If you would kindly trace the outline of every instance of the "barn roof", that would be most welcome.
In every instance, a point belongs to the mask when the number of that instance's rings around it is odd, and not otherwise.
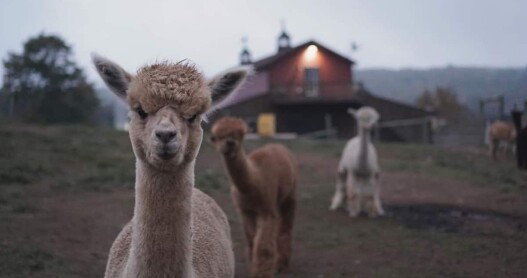
[[[329,53],[343,60],[344,60],[353,65],[356,63],[352,60],[336,52],[313,40],[308,41],[294,47],[280,51],[273,55],[266,57],[254,62],[253,65],[256,70],[263,70],[267,68],[277,62],[281,60],[281,59],[299,51],[309,45],[315,45],[320,48]]]
[[[234,102],[230,102],[222,108],[226,108],[230,106],[245,105],[245,103],[264,97],[269,98],[270,103],[274,105],[278,105],[283,107],[288,106],[304,106],[309,107],[315,105],[319,105],[323,106],[330,105],[343,105],[358,106],[367,105],[383,111],[385,115],[388,114],[384,111],[390,111],[390,116],[386,117],[382,120],[393,120],[411,118],[418,118],[435,115],[435,113],[426,111],[415,106],[408,104],[392,100],[384,97],[378,96],[372,93],[360,83],[359,84],[358,88],[355,88],[354,93],[344,97],[320,98],[308,98],[300,96],[294,97],[289,97],[274,95],[267,93],[256,94],[246,98],[238,99]]]

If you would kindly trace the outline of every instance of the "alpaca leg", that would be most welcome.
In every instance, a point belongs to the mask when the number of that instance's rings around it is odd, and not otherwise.
[[[333,197],[331,205],[329,209],[333,211],[338,209],[343,203],[344,200],[346,196],[345,193],[345,189],[347,174],[346,170],[339,170],[338,175],[337,173],[336,189],[335,193]]]
[[[510,142],[510,144],[509,142],[511,155],[513,158],[516,154],[516,147],[515,142]]]
[[[380,192],[379,175],[378,172],[372,182],[373,183],[372,188],[373,188],[372,201],[372,210],[375,216],[380,216],[384,215],[384,210],[383,210],[380,198]]]
[[[379,194],[377,191],[376,194],[374,196],[374,200],[373,200],[376,213],[378,214],[376,215],[383,216],[385,214],[384,209],[383,209]]]
[[[509,158],[509,156],[513,156],[514,155],[513,144],[508,141],[506,141],[504,142],[505,148],[505,153]]]
[[[372,218],[377,216],[376,209],[375,211],[374,204],[374,199],[372,195],[368,195],[363,197],[363,203],[364,209],[367,213],[368,217]]]
[[[255,214],[253,213],[246,212],[242,212],[242,220],[245,234],[248,246],[248,257],[249,265],[251,264],[252,260],[252,255],[254,247],[255,236],[256,232],[256,225]]]
[[[367,209],[368,216],[373,218],[375,217],[384,215],[384,211],[381,204],[378,194],[374,194],[376,195],[366,196],[365,206]]]
[[[357,217],[360,213],[361,209],[362,197],[357,190],[357,185],[353,175],[349,174],[347,178],[346,188],[347,192],[347,206],[348,212],[350,217]]]
[[[363,196],[357,193],[352,193],[353,195],[349,199],[348,206],[348,210],[349,216],[353,218],[358,217],[361,212],[361,208],[363,207],[364,199],[363,201]]]
[[[296,206],[296,200],[292,197],[284,202],[280,207],[281,219],[280,228],[277,245],[278,245],[279,260],[278,261],[278,270],[280,271],[284,270],[288,267],[290,260],[292,252],[292,238],[294,217]]]
[[[490,152],[492,159],[496,161],[497,159],[497,154],[499,142],[499,140],[493,139],[491,139],[490,144]]]
[[[251,277],[256,278],[256,277],[261,278],[273,277],[277,269],[277,259],[278,261],[276,242],[279,225],[278,217],[272,217],[269,216],[265,217],[259,217],[256,221],[256,233],[252,257],[251,268]]]

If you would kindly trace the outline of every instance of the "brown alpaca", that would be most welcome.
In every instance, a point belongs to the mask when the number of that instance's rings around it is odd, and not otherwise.
[[[513,150],[516,138],[516,132],[515,128],[513,124],[501,121],[494,121],[488,130],[489,146],[489,150],[490,154],[494,160],[497,160],[497,154],[499,147],[500,142],[506,144],[506,149]]]
[[[116,64],[104,58],[94,55],[93,61],[100,76],[115,94],[126,100],[132,110],[129,133],[136,161],[135,202],[133,218],[123,229],[114,242],[110,250],[105,277],[234,277],[234,257],[230,235],[230,228],[226,216],[213,199],[194,188],[194,169],[195,161],[202,139],[201,119],[211,106],[211,99],[227,95],[237,87],[248,73],[245,69],[237,69],[223,74],[209,82],[205,81],[201,73],[191,65],[183,63],[162,63],[144,67],[133,77]]]
[[[219,120],[213,125],[211,140],[217,150],[221,153],[232,182],[231,190],[232,198],[240,213],[248,244],[251,277],[273,277],[276,272],[287,268],[291,257],[292,249],[292,235],[294,216],[296,205],[295,190],[298,172],[298,167],[295,157],[281,144],[269,144],[257,149],[246,155],[242,144],[247,128],[246,124],[240,119],[228,117]]]

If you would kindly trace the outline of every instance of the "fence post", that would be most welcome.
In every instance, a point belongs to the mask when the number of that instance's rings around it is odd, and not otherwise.
[[[422,123],[422,128],[423,144],[427,144],[428,142],[427,137],[428,133],[427,126],[427,121],[425,118]]]
[[[497,100],[499,104],[499,119],[503,121],[505,109],[504,97],[503,95],[499,96],[498,96]]]
[[[330,138],[331,134],[332,125],[331,116],[329,113],[326,113],[324,116],[325,124],[325,128],[328,140]]]

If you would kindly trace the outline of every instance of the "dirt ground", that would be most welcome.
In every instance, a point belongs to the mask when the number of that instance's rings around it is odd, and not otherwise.
[[[296,216],[293,259],[289,270],[278,277],[527,277],[527,175],[517,172],[510,160],[496,164],[488,159],[484,150],[440,150],[433,147],[387,144],[379,147],[383,172],[381,177],[383,202],[388,216],[376,219],[351,219],[343,212],[331,212],[327,210],[334,187],[334,175],[343,141],[319,142],[300,140],[286,143],[297,155],[302,170],[298,190],[299,204]],[[37,127],[0,124],[0,277],[102,277],[109,248],[121,228],[131,218],[133,205],[133,158],[127,135],[120,132],[79,127]],[[228,194],[228,181],[218,154],[204,141],[196,168],[196,184],[216,200],[229,217],[236,256],[236,277],[247,277],[245,245],[240,222]],[[265,142],[248,142],[248,148],[253,148]]]

